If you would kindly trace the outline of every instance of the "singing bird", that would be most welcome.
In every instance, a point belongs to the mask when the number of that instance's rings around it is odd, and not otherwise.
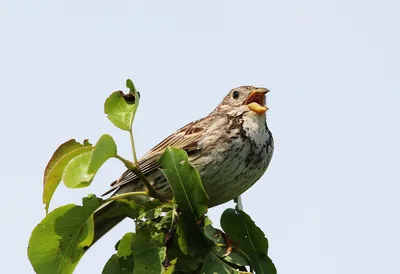
[[[168,145],[185,150],[188,155],[189,161],[199,172],[204,188],[209,197],[209,208],[221,204],[238,197],[259,180],[266,170],[272,157],[274,148],[273,137],[267,125],[266,116],[267,107],[265,94],[270,91],[265,88],[259,88],[251,86],[243,86],[232,89],[222,101],[210,114],[203,118],[188,124],[169,136],[143,156],[138,162],[140,169],[156,191],[163,199],[168,200],[172,199],[173,193],[169,184],[159,168],[158,160]],[[94,242],[116,225],[126,216],[118,216],[110,218],[105,217],[115,210],[115,204],[111,203],[97,211],[94,216],[95,228],[95,237]],[[104,194],[112,193],[115,195],[131,192],[147,190],[143,182],[131,171],[127,170],[120,178],[111,184],[111,189]]]

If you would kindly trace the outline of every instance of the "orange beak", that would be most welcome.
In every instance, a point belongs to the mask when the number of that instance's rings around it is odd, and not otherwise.
[[[268,109],[269,108],[265,106],[265,94],[269,92],[269,90],[265,88],[258,88],[254,90],[253,90],[249,96],[244,103],[246,105],[253,111],[257,113],[257,114],[261,114],[265,113]]]

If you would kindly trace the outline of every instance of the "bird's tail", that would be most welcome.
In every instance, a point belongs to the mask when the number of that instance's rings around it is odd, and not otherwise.
[[[113,201],[107,204],[106,204],[97,210],[94,214],[93,221],[94,219],[94,238],[91,246],[105,234],[109,231],[124,219],[126,215],[122,213],[119,209],[121,205],[117,201]]]

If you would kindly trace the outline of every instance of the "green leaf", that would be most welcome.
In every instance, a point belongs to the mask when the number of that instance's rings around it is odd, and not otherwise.
[[[223,213],[221,217],[221,226],[228,235],[231,240],[235,243],[239,243],[242,250],[249,253],[255,251],[263,253],[267,255],[268,253],[268,242],[260,228],[258,228],[249,216],[243,211],[237,212],[233,209],[226,209]]]
[[[71,204],[60,207],[49,213],[34,229],[29,240],[28,255],[30,261],[36,273],[58,273],[63,274],[72,273],[78,262],[85,252],[85,248],[91,244],[94,236],[93,217],[93,212],[102,204],[103,200],[93,195],[83,198],[83,206]]]
[[[241,211],[237,212],[233,209],[226,209],[221,217],[221,226],[231,240],[233,245],[245,253],[250,259],[252,267],[255,269],[256,273],[276,273],[276,269],[272,262],[268,256],[268,242],[260,228],[257,227],[250,217],[245,212]]]
[[[251,263],[256,273],[257,274],[269,274],[271,273],[276,274],[277,272],[275,266],[272,261],[267,255],[260,253],[253,253],[250,257]]]
[[[118,258],[130,256],[132,253],[132,246],[131,248],[132,243],[132,239],[133,233],[129,232],[125,234],[119,243],[117,253]]]
[[[163,234],[157,234],[152,237],[150,235],[147,231],[143,230],[139,230],[132,238],[132,245],[133,257],[135,261],[134,270],[134,274],[158,274],[164,271],[163,261],[165,260],[166,254],[166,247],[160,242],[163,238]]]
[[[65,185],[69,188],[80,188],[88,186],[94,178],[94,174],[88,174],[88,166],[90,162],[91,152],[86,152],[72,159],[67,165],[65,169],[63,174],[62,179]]]
[[[205,214],[207,210],[208,197],[204,189],[199,175],[196,169],[189,164],[187,153],[183,150],[168,146],[160,158],[159,162],[162,168],[161,169],[171,186],[174,193],[174,198],[179,207],[182,212],[185,211],[191,212],[196,221],[200,220],[201,216]]]
[[[203,266],[201,274],[202,273],[206,274],[210,273],[214,273],[223,274],[223,273],[230,274],[234,274],[245,273],[240,271],[233,268],[224,262],[220,259],[214,254],[210,253],[205,257]]]
[[[174,199],[181,213],[179,219],[177,232],[179,237],[178,242],[183,253],[194,257],[204,255],[210,249],[210,245],[208,241],[205,237],[199,225],[201,218],[207,210],[208,198],[206,193],[202,185],[200,177],[196,169],[190,165],[185,151],[171,147],[167,147],[165,151],[160,158],[159,161],[163,173],[169,182],[174,193]]]
[[[128,78],[126,85],[130,90],[129,94],[125,94],[121,91],[116,91],[111,94],[106,100],[104,106],[104,110],[108,118],[114,125],[123,130],[131,130],[133,121],[137,108],[139,104],[139,97],[138,93],[131,80]]]
[[[249,265],[249,262],[239,253],[234,250],[229,253],[229,255],[224,255],[227,254],[227,248],[225,247],[214,246],[212,250],[215,255],[225,262],[228,262],[234,265],[239,266],[245,266]]]
[[[244,256],[237,252],[238,251],[233,250],[227,255],[226,256],[228,247],[225,247],[226,244],[222,236],[222,231],[216,229],[210,224],[209,224],[205,226],[204,231],[205,236],[216,244],[212,249],[215,255],[216,254],[221,260],[240,266],[244,266],[249,265],[249,263]]]
[[[105,134],[100,137],[100,138],[96,144],[92,153],[90,161],[88,168],[88,173],[94,175],[103,164],[109,159],[116,156],[117,154],[117,148],[115,143],[113,139],[110,135],[106,134]]]
[[[75,140],[76,139],[71,139],[63,144],[55,151],[45,170],[43,185],[44,183],[43,196],[43,202],[45,205],[46,214],[48,211],[49,205],[52,197],[57,187],[61,181],[62,175],[65,168],[71,159],[72,159],[83,153],[91,151],[93,148],[90,143],[85,140],[83,145]]]
[[[130,256],[127,258],[120,258],[115,254],[111,256],[111,257],[107,262],[104,268],[103,269],[102,274],[134,274],[133,270],[134,262],[132,257]]]
[[[136,89],[134,85],[134,84],[131,79],[127,79],[126,82],[126,87],[131,91],[129,92],[133,94],[138,91]]]
[[[94,147],[92,151],[86,152],[79,155],[69,161],[65,168],[62,178],[65,185],[70,188],[78,188],[87,187],[92,181],[99,168],[103,165],[105,161],[117,155],[117,149],[115,143],[113,139],[110,135],[104,134],[100,138]]]

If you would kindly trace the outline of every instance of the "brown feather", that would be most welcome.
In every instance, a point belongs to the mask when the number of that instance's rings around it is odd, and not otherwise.
[[[188,124],[166,138],[152,149],[138,161],[140,169],[144,175],[151,172],[155,169],[159,168],[158,160],[161,155],[165,150],[168,145],[173,147],[182,149],[188,152],[192,152],[199,149],[198,146],[198,142],[203,135],[205,129],[202,125],[205,119],[204,118]],[[106,195],[112,192],[118,188],[126,184],[134,181],[138,179],[137,175],[130,171],[126,170],[119,179],[111,183],[111,188],[106,192],[102,196]]]

